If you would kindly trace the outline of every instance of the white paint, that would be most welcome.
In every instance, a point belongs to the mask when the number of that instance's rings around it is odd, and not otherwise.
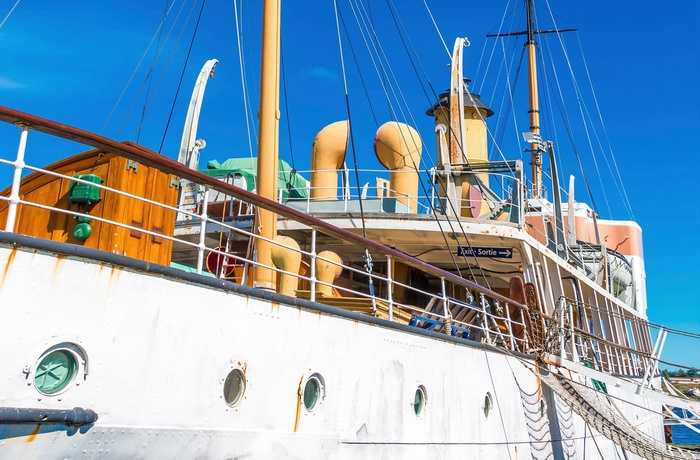
[[[197,285],[96,263],[19,250],[11,257],[11,250],[3,246],[0,251],[0,306],[4,318],[0,325],[0,406],[67,409],[81,407],[94,409],[100,417],[91,429],[41,433],[30,443],[26,442],[33,426],[17,437],[17,427],[0,426],[0,451],[8,458],[39,458],[50,452],[51,458],[116,456],[126,458],[449,458],[530,458],[531,437],[524,411],[523,394],[538,394],[538,379],[521,361],[506,354],[252,298]],[[26,358],[53,336],[75,336],[90,357],[90,374],[59,397],[43,397],[25,379]],[[573,425],[566,430],[550,417],[543,441],[565,434],[581,458],[600,458],[582,419],[572,414]],[[224,402],[222,376],[232,360],[245,362],[247,386],[243,401],[233,409]],[[325,400],[312,413],[299,406],[299,386],[311,371],[324,376]],[[412,404],[417,385],[426,387],[427,402],[423,416],[415,416]],[[615,446],[601,435],[595,438],[604,458],[615,458]],[[628,404],[621,404],[628,419],[649,419],[649,412]],[[661,432],[660,415],[640,427],[658,438]],[[487,391],[493,395],[494,405],[487,419],[482,408]],[[627,400],[645,407],[656,407],[650,400],[625,394]],[[557,442],[551,446],[556,453],[566,444]]]

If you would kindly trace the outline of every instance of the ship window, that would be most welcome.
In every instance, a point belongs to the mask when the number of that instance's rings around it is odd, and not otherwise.
[[[416,416],[420,416],[423,412],[426,402],[426,390],[424,386],[420,385],[416,390],[414,398],[413,407]]]
[[[487,419],[489,415],[493,405],[492,396],[490,392],[487,392],[484,399],[484,403],[483,408],[484,414]]]
[[[45,354],[41,357],[34,373],[34,383],[38,391],[47,395],[53,395],[65,390],[74,379],[78,372],[78,357],[69,349],[54,349]]]
[[[303,389],[302,397],[304,406],[308,412],[313,411],[324,397],[324,390],[323,379],[320,374],[314,373],[307,379]]]
[[[245,376],[241,370],[236,368],[229,373],[225,380],[223,390],[225,400],[228,405],[233,407],[240,402],[244,394],[246,386]]]

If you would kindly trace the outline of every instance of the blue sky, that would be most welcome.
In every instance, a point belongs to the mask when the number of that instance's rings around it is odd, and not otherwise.
[[[700,285],[700,219],[696,203],[700,193],[700,3],[684,1],[658,2],[550,1],[559,27],[578,27],[579,33],[566,36],[567,49],[577,56],[580,39],[610,140],[635,218],[643,229],[650,320],[669,327],[700,332],[700,301],[695,288]],[[99,133],[153,36],[164,11],[165,2],[121,1],[110,2],[23,0],[0,31],[0,104]],[[299,1],[283,3],[283,47],[289,113],[282,104],[280,155],[301,171],[309,168],[309,150],[315,133],[327,124],[347,117],[332,1]],[[203,160],[249,155],[232,1],[207,0],[162,153],[176,159],[179,136],[191,88],[202,64],[213,56],[221,61],[207,89],[199,134],[208,143]],[[159,148],[200,5],[186,4],[177,21],[169,20],[161,38],[162,54],[155,67],[148,95],[155,94],[138,141],[155,151]],[[455,37],[468,36],[472,46],[465,51],[465,73],[493,108],[488,84],[477,80],[484,77],[484,62],[479,66],[486,33],[497,31],[506,2],[439,2],[427,1],[450,50]],[[418,128],[432,154],[432,120],[423,113],[434,102],[425,96],[408,61],[385,1],[371,1],[370,8],[379,40],[390,59]],[[443,91],[449,84],[448,58],[421,0],[393,1],[435,91]],[[348,43],[343,39],[357,152],[362,168],[381,169],[371,150],[375,127]],[[122,140],[135,140],[147,90],[138,92],[155,57],[152,47],[102,134]],[[258,1],[244,1],[241,26],[252,104],[257,102],[259,16]],[[616,191],[608,193],[609,211],[592,167],[591,159],[582,155],[602,217],[630,218]],[[663,358],[700,366],[699,343],[668,340]],[[362,71],[379,123],[392,119],[375,73]],[[360,41],[346,0],[338,0],[362,69],[372,66]],[[577,199],[586,199],[578,168],[570,151],[560,146],[564,173],[577,175]],[[38,163],[48,163],[75,151],[68,145],[53,150],[40,150]],[[536,2],[543,29],[547,18],[546,2]],[[191,17],[175,50],[175,42],[188,13]],[[0,5],[0,17],[4,17],[14,1]],[[520,127],[527,126],[526,112],[518,113]],[[511,146],[506,155],[515,159],[521,153]],[[504,30],[512,30],[510,18],[519,19],[519,13],[509,16]],[[161,77],[173,48],[175,52],[161,83]],[[168,16],[174,18],[182,3],[176,3]],[[40,136],[30,138],[30,145],[41,145]],[[171,23],[177,26],[165,41]],[[492,69],[485,78],[498,77]],[[575,101],[568,108],[578,110]]]

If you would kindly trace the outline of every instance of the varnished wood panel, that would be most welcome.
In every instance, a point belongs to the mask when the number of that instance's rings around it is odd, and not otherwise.
[[[165,238],[151,236],[115,224],[103,223],[95,219],[91,221],[92,235],[84,241],[75,240],[72,233],[77,221],[75,217],[59,211],[46,210],[30,205],[19,205],[14,232],[98,249],[165,265],[170,264],[172,243]],[[176,213],[167,209],[102,189],[99,202],[86,208],[70,204],[68,197],[71,180],[33,172],[21,181],[20,194],[23,200],[48,206],[82,213],[88,210],[90,216],[97,217],[172,237]],[[79,174],[96,174],[103,179],[102,185],[174,207],[177,203],[178,189],[170,186],[170,175],[143,165],[138,165],[137,170],[127,168],[127,159],[111,154],[93,150],[61,161],[45,168],[68,176]],[[0,202],[0,224],[4,227],[6,221],[8,202]],[[9,187],[2,192],[2,196],[10,196]]]

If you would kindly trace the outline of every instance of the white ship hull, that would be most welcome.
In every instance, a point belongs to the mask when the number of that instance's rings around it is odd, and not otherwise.
[[[250,158],[197,163],[206,142],[196,133],[205,87],[218,61],[211,58],[201,70],[193,92],[177,162],[162,154],[167,128],[158,153],[131,142],[122,142],[0,105],[0,121],[20,130],[16,156],[9,151],[0,161],[8,176],[0,198],[0,357],[0,458],[434,459],[631,459],[700,458],[670,443],[662,412],[681,406],[697,419],[700,405],[660,392],[659,362],[668,331],[648,322],[642,232],[636,222],[600,219],[587,178],[583,180],[593,206],[576,201],[573,177],[566,192],[558,181],[569,173],[558,169],[563,157],[543,128],[556,125],[548,109],[565,106],[563,95],[543,99],[541,116],[537,72],[538,38],[561,29],[536,30],[534,1],[525,0],[526,32],[499,30],[498,38],[528,36],[520,65],[501,65],[508,92],[494,88],[494,102],[501,101],[499,125],[515,112],[517,72],[527,57],[529,128],[520,143],[491,144],[504,136],[501,127],[492,132],[486,119],[496,113],[471,90],[462,58],[469,41],[458,37],[451,53],[449,90],[429,96],[418,72],[435,126],[421,135],[401,90],[385,52],[369,55],[379,75],[392,117],[381,125],[374,109],[374,155],[386,170],[358,169],[361,123],[351,124],[348,81],[342,64],[347,119],[328,124],[313,139],[308,173],[279,160],[279,134],[281,78],[280,1],[264,1],[263,10],[260,105],[249,104],[243,52],[239,53],[245,112],[257,111],[258,153]],[[68,140],[89,149],[41,168],[47,154]],[[435,155],[423,156],[425,139],[435,136]],[[356,178],[348,176],[351,145]],[[577,131],[565,116],[568,138]],[[526,173],[523,145],[533,167]],[[233,141],[217,152],[240,149]],[[56,138],[57,144],[43,144],[45,134]],[[306,98],[325,98],[325,90]]]
[[[0,452],[4,458],[472,458],[637,458],[596,432],[535,377],[532,360],[492,347],[315,304],[296,300],[297,305],[284,304],[274,293],[263,299],[253,289],[238,286],[235,292],[227,291],[193,281],[207,279],[194,275],[189,282],[169,276],[169,268],[149,266],[162,274],[86,259],[4,244],[0,248],[1,359],[0,407],[57,409],[88,408],[96,412],[99,419],[90,427],[74,428],[59,424],[0,425]],[[85,352],[87,371],[72,383],[70,391],[51,397],[40,395],[26,371],[47,347],[63,341],[79,344]],[[656,439],[663,439],[663,429],[658,404],[643,397],[608,389],[629,422]],[[236,366],[245,370],[247,386],[242,403],[230,408],[223,399],[223,383],[229,371]],[[323,376],[325,397],[312,413],[302,405],[300,385],[311,372]],[[426,405],[421,417],[414,414],[413,397],[419,384],[426,388]],[[494,403],[487,417],[484,408],[487,392]]]

